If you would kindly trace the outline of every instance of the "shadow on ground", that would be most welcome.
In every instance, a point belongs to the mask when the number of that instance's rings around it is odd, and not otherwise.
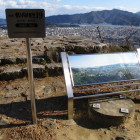
[[[52,97],[44,99],[40,99],[36,100],[37,116],[38,120],[41,119],[56,119],[67,120],[67,97],[65,96],[61,96],[57,97]],[[32,124],[32,118],[31,105],[30,101],[26,101],[22,102],[15,102],[7,104],[0,104],[0,113],[1,115],[5,115],[8,117],[20,120],[22,122],[18,124],[11,124],[0,126],[0,128],[8,128],[12,127],[25,126],[31,124]],[[88,111],[87,107],[88,103],[88,99],[81,99],[83,100],[78,100],[74,101],[75,111],[74,120],[76,121],[77,125],[90,129],[97,129],[102,128],[106,128],[109,126],[103,126],[99,124],[97,124],[88,118]],[[22,123],[23,120],[24,123]]]
[[[61,96],[57,97],[53,97],[45,99],[42,99],[36,100],[37,115],[38,119],[52,118],[53,119],[67,119],[67,97],[65,96]],[[30,101],[25,101],[23,102],[14,102],[7,104],[0,104],[0,114],[2,115],[6,115],[8,117],[20,120],[25,122],[26,123],[20,124],[16,124],[18,125],[13,124],[9,124],[4,126],[0,126],[1,129],[3,127],[10,128],[8,127],[23,126],[28,124],[26,122],[28,122],[32,123],[32,118],[31,105]]]

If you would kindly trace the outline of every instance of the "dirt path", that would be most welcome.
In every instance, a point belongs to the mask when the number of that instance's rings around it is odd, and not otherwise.
[[[83,107],[84,101],[76,102],[75,107],[75,117],[74,117],[76,124],[74,125],[65,125],[67,118],[67,101],[66,90],[63,76],[57,76],[53,77],[39,78],[35,80],[36,105],[37,109],[38,125],[33,126],[31,123],[32,122],[30,101],[29,90],[28,92],[29,86],[28,81],[26,77],[19,79],[7,81],[0,81],[0,140],[140,140],[140,101],[135,104],[135,114],[133,120],[127,124],[116,127],[112,127],[100,126],[88,119],[87,110]],[[17,55],[18,56],[25,55],[25,40],[9,39],[6,37],[4,38],[0,38],[0,51],[1,57]],[[42,40],[33,41],[33,55],[42,55],[44,48],[45,44],[45,40],[43,41],[44,45],[42,45]],[[135,93],[128,96],[131,97],[135,97]],[[10,64],[7,64],[2,67],[8,66]],[[49,44],[55,41],[50,41]],[[0,69],[1,72],[1,66]]]

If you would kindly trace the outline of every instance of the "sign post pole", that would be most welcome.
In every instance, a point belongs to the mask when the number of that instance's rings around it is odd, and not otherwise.
[[[29,86],[30,96],[31,104],[32,116],[33,120],[33,124],[37,124],[37,118],[36,111],[35,96],[35,91],[34,87],[33,74],[32,61],[32,57],[30,45],[30,39],[28,38],[26,38],[27,50],[27,58],[28,70],[28,74]]]
[[[46,34],[45,27],[45,13],[44,9],[6,9],[6,18],[7,22],[8,36],[11,38],[26,38],[27,54],[28,73],[29,85],[30,94],[31,106],[32,114],[33,124],[37,124],[36,103],[35,105],[35,93],[33,77],[32,58],[30,43],[30,38],[44,38]]]

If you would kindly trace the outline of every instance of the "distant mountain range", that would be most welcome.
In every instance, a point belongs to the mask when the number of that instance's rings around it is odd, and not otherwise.
[[[73,70],[77,70],[88,69],[103,69],[114,68],[118,68],[122,67],[120,68],[127,67],[125,68],[130,67],[138,66],[139,67],[137,63],[126,63],[128,64],[122,63],[124,64],[118,64],[108,65],[100,66],[90,67],[80,68],[72,67]]]
[[[66,23],[71,24],[104,24],[121,25],[129,25],[140,26],[140,12],[136,13],[135,14],[127,11],[117,10],[119,9],[115,9],[111,10],[95,11],[93,11],[88,13],[82,14],[64,15],[59,15],[46,17],[46,22],[50,22],[58,24]]]
[[[5,25],[6,24],[6,20],[1,18],[0,19],[0,25]]]
[[[135,13],[138,15],[140,15],[140,12]]]
[[[92,24],[104,24],[121,25],[129,25],[140,26],[140,12],[135,13],[127,12],[129,11],[124,11],[116,9],[114,9],[112,10],[94,11],[88,13],[82,14],[64,15],[59,15],[46,17],[46,24],[52,25],[59,24]],[[0,18],[0,25],[6,24],[6,20]]]

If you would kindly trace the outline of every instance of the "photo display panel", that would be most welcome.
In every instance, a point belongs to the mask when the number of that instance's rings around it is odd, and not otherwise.
[[[71,69],[71,73],[73,78],[74,86],[87,85],[94,84],[107,83],[121,81],[129,80],[140,79],[140,65],[138,61],[137,54],[134,52],[124,52],[126,53],[99,54],[79,55],[70,55],[68,56],[69,64]]]

